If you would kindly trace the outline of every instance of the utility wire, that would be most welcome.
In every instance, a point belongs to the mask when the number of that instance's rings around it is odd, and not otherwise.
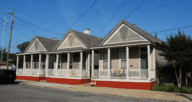
[[[124,20],[125,20],[135,12],[146,0],[144,0],[141,4],[130,13]]]
[[[108,24],[113,18],[117,13],[124,4],[125,4],[126,0],[125,0],[115,13],[111,18],[110,20],[109,18],[109,20],[106,24],[100,31],[98,34],[100,34],[102,31]]]
[[[173,30],[185,28],[192,27],[192,25],[188,25],[190,26],[186,26],[177,28],[169,29],[165,30],[157,31],[157,33],[162,32],[170,31]],[[150,33],[154,33],[156,32],[152,32]]]
[[[77,21],[75,21],[69,29],[71,29],[73,26],[74,25],[78,22],[78,20],[80,20],[85,14],[97,1],[97,0],[84,12],[80,17],[79,19],[78,17]]]

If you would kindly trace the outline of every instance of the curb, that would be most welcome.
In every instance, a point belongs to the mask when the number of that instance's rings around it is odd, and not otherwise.
[[[58,87],[44,86],[32,85],[28,83],[18,83],[21,85],[31,86],[45,88],[46,87],[47,88],[56,89],[60,89],[69,91],[78,92],[83,92],[95,94],[100,95],[115,96],[119,97],[123,97],[127,98],[125,97],[133,98],[138,99],[136,98],[141,99],[147,99],[154,100],[165,101],[169,101],[184,102],[190,102],[190,101],[176,100],[169,99],[159,98],[144,97],[139,96],[127,95],[112,94],[110,93],[94,92],[91,92],[83,90],[69,89],[58,88]]]

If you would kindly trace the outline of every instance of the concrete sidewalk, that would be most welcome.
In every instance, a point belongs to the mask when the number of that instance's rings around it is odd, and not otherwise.
[[[26,81],[25,84],[19,83],[22,85],[27,85],[41,87],[47,87],[60,89],[64,90],[75,91],[91,93],[96,94],[109,95],[113,96],[128,97],[142,98],[149,99],[161,100],[168,101],[186,102],[192,102],[192,94],[186,94],[178,93],[166,92],[158,91],[144,90],[126,89],[111,88],[101,87],[95,87],[79,85],[75,85],[59,84],[54,83],[40,82],[31,82]]]

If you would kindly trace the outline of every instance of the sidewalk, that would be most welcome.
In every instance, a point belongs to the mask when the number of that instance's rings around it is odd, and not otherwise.
[[[144,90],[126,89],[111,88],[101,87],[95,87],[79,85],[75,85],[59,84],[54,83],[40,82],[36,82],[26,81],[22,83],[19,84],[23,85],[27,85],[40,87],[44,87],[55,88],[64,90],[75,91],[91,93],[96,94],[109,95],[114,96],[127,97],[142,98],[147,99],[164,100],[169,101],[186,102],[192,102],[192,94],[173,93],[169,92],[153,91],[148,90]]]

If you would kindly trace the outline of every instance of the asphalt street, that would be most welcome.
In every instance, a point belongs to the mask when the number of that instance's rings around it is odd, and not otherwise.
[[[101,95],[86,93],[78,92],[74,92],[62,90],[57,89],[45,88],[29,86],[27,86],[16,84],[0,84],[0,102],[163,102],[161,101],[152,100],[142,99],[128,98],[112,96]]]

